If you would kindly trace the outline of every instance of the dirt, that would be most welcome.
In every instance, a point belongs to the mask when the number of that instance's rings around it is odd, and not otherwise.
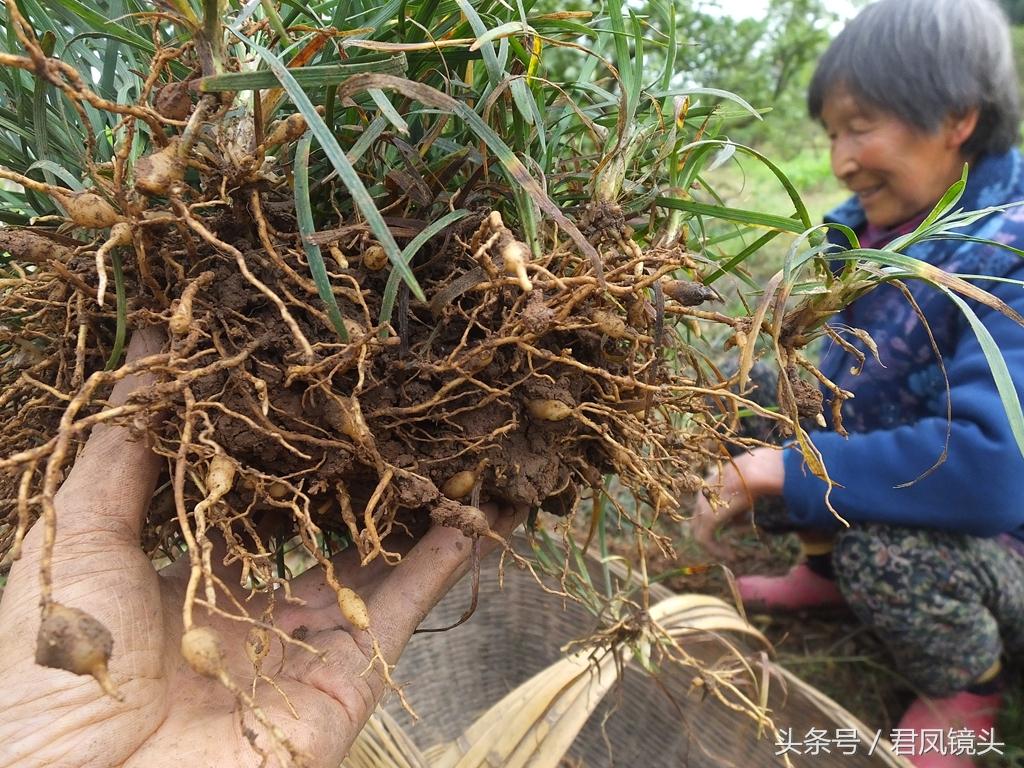
[[[785,376],[789,384],[788,388],[780,384],[777,389],[780,400],[780,407],[787,409],[795,409],[801,420],[810,420],[822,414],[823,395],[816,383],[812,383],[800,377],[795,366],[788,366],[785,371]]]

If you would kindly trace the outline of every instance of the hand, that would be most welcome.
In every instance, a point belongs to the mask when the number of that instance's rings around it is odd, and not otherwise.
[[[37,523],[27,535],[21,558],[13,567],[0,610],[0,766],[243,766],[262,764],[243,732],[260,731],[249,714],[241,716],[234,697],[219,682],[197,676],[180,655],[183,595],[188,576],[187,557],[158,572],[139,546],[140,532],[160,469],[160,460],[143,441],[132,440],[124,427],[97,427],[56,497],[58,523],[53,568],[56,602],[88,612],[112,632],[114,644],[110,673],[125,699],[121,703],[104,694],[93,678],[35,665],[34,655],[39,622],[39,571],[43,528]],[[292,581],[294,594],[307,602],[305,606],[278,604],[273,623],[289,634],[304,627],[305,642],[325,652],[322,659],[291,645],[285,654],[276,638],[262,668],[287,696],[298,717],[293,717],[282,694],[263,681],[256,686],[256,702],[294,746],[308,757],[306,765],[336,768],[374,709],[384,687],[378,665],[366,672],[373,654],[369,635],[344,627],[334,595],[317,567]],[[393,567],[377,561],[362,569],[350,550],[335,558],[338,580],[356,590],[368,605],[372,629],[388,662],[394,664],[418,624],[468,567],[472,542],[454,529],[434,527]],[[243,650],[248,625],[206,615],[197,607],[197,625],[212,626],[224,640],[226,671],[246,690],[255,674]],[[135,357],[160,351],[160,334],[141,333],[134,336],[128,355]],[[122,402],[133,389],[153,383],[143,376],[118,382],[111,401]],[[513,514],[499,515],[487,509],[495,533],[506,536],[518,521]],[[251,616],[261,616],[259,597],[247,603]],[[220,573],[224,583],[238,585],[238,573]],[[262,734],[256,741],[264,750],[270,745]]]
[[[704,495],[698,495],[696,506],[691,523],[692,534],[697,543],[714,556],[724,559],[732,559],[732,548],[715,541],[715,533],[723,526],[737,522],[752,509],[754,503],[760,496],[781,495],[783,491],[784,473],[783,455],[780,449],[761,447],[735,457],[709,479],[709,486],[716,488],[721,504],[713,507]]]

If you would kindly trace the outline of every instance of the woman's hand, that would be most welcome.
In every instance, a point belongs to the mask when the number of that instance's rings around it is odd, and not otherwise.
[[[732,559],[731,548],[716,541],[715,533],[725,525],[738,523],[752,508],[755,501],[761,496],[782,495],[785,475],[782,450],[774,448],[761,447],[735,457],[709,479],[709,486],[716,488],[720,504],[713,507],[704,495],[699,495],[691,524],[692,534],[697,543],[714,556],[724,559]]]
[[[115,643],[109,672],[125,701],[105,696],[94,679],[36,665],[34,658],[40,616],[38,588],[43,526],[36,524],[26,537],[22,556],[13,567],[0,610],[0,766],[230,766],[263,765],[250,739],[265,751],[270,746],[263,731],[220,683],[199,676],[181,658],[182,606],[189,571],[187,557],[157,573],[138,540],[161,464],[146,444],[119,427],[97,427],[57,496],[57,539],[53,554],[54,600],[89,613],[111,630]],[[306,600],[304,607],[277,602],[274,625],[324,652],[322,659],[274,637],[261,669],[280,689],[260,680],[255,687],[255,702],[307,758],[305,765],[336,768],[375,707],[384,687],[368,634],[345,626],[332,591],[317,567],[292,581],[293,594]],[[357,590],[369,609],[372,630],[387,661],[394,664],[421,620],[468,568],[473,543],[455,529],[435,527],[413,546],[399,565],[392,567],[377,561],[363,568],[351,550],[334,558],[338,581]],[[196,624],[213,627],[224,641],[226,669],[241,688],[250,690],[255,670],[243,651],[248,625],[213,616],[196,607]],[[159,351],[161,337],[136,333],[129,354],[138,356]],[[496,532],[506,536],[522,517],[486,510]],[[138,378],[122,380],[116,387],[111,401],[121,403],[132,390],[153,382]],[[236,599],[245,600],[237,569],[218,569],[223,584],[234,585]],[[260,617],[263,605],[258,596],[246,603],[251,616]]]

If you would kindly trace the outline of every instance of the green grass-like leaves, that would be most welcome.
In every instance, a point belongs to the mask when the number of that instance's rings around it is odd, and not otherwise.
[[[342,342],[348,342],[349,338],[340,309],[337,303],[319,246],[310,239],[315,231],[309,189],[309,159],[312,137],[308,134],[300,138],[295,151],[294,174],[295,181],[294,186],[297,221],[303,246],[310,268],[310,272],[318,290],[318,294],[327,307],[328,315],[334,328]]]

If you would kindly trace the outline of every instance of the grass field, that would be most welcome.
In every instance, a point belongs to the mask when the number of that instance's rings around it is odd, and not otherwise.
[[[810,127],[805,144],[800,150],[787,152],[771,147],[758,148],[762,153],[774,161],[796,188],[808,210],[812,221],[820,222],[825,214],[848,196],[848,192],[831,173],[827,142],[823,135],[819,137],[817,128]],[[705,175],[705,179],[714,190],[731,207],[781,214],[793,212],[793,206],[788,194],[779,181],[765,165],[753,158],[737,154],[733,159]],[[792,238],[784,235],[778,238],[753,257],[746,265],[752,273],[759,276],[769,276],[782,266],[782,262],[792,242]]]

